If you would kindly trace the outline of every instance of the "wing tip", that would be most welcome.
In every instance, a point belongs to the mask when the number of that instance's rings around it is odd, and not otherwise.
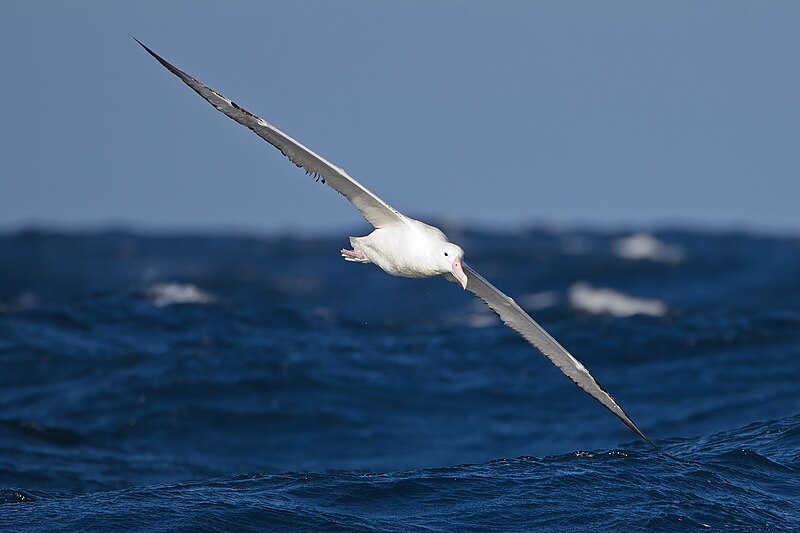
[[[168,70],[180,78],[183,78],[184,76],[188,77],[188,75],[164,59],[143,43],[134,36],[131,37],[149,54],[154,58],[163,66]]]
[[[635,433],[653,447],[656,451],[661,452],[660,448],[630,419],[625,423]],[[631,422],[629,424],[627,422]]]
[[[619,410],[619,412],[617,412],[599,398],[585,390],[579,383],[575,382],[578,386],[605,407],[629,428],[634,433],[653,447],[656,451],[661,452],[660,448],[642,431],[622,407],[594,377],[589,374],[589,375],[597,386],[607,397],[612,403],[615,408]]]
[[[133,40],[135,41],[150,54],[155,57],[159,57],[153,51],[139,40],[139,39],[132,35]]]

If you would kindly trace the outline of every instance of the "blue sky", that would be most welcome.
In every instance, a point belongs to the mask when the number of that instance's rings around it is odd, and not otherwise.
[[[0,229],[33,224],[62,228],[98,228],[112,224],[142,229],[166,229],[331,232],[367,226],[343,198],[307,177],[266,143],[214,110],[149,57],[132,40],[133,35],[178,66],[337,163],[396,208],[413,216],[501,227],[536,223],[601,226],[678,224],[800,232],[800,60],[800,2],[229,2],[27,2],[5,3],[0,21],[1,94]]]

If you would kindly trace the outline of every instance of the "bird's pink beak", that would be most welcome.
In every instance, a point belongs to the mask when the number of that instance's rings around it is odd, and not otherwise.
[[[462,260],[459,256],[452,262],[452,269],[451,273],[455,278],[462,286],[463,289],[466,289],[468,281],[469,280],[464,272],[462,264]]]

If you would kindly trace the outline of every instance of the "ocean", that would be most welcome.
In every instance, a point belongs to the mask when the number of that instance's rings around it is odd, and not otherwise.
[[[659,447],[656,451],[580,390],[469,293],[441,279],[413,280],[390,277],[373,265],[350,264],[338,257],[347,235],[318,238],[237,234],[144,234],[121,231],[63,233],[36,229],[0,234],[0,531],[296,531],[800,531],[800,238],[729,231],[664,230],[649,232],[564,230],[541,227],[506,232],[444,226],[449,236],[466,250],[466,262],[518,302],[585,365]]]

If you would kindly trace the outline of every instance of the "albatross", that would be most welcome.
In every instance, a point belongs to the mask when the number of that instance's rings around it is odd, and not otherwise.
[[[512,299],[486,280],[464,261],[464,249],[450,241],[440,229],[409,217],[399,212],[344,171],[272,125],[168,62],[138,40],[134,38],[153,58],[197,93],[216,109],[250,130],[276,148],[293,163],[315,178],[341,194],[358,209],[364,218],[374,227],[374,231],[363,237],[350,237],[351,249],[341,249],[341,255],[346,261],[375,264],[390,275],[412,278],[424,278],[442,276],[476,295],[510,327],[537,349],[581,389],[618,417],[627,427],[652,446],[656,447],[613,398],[597,381],[583,364],[574,357]]]

